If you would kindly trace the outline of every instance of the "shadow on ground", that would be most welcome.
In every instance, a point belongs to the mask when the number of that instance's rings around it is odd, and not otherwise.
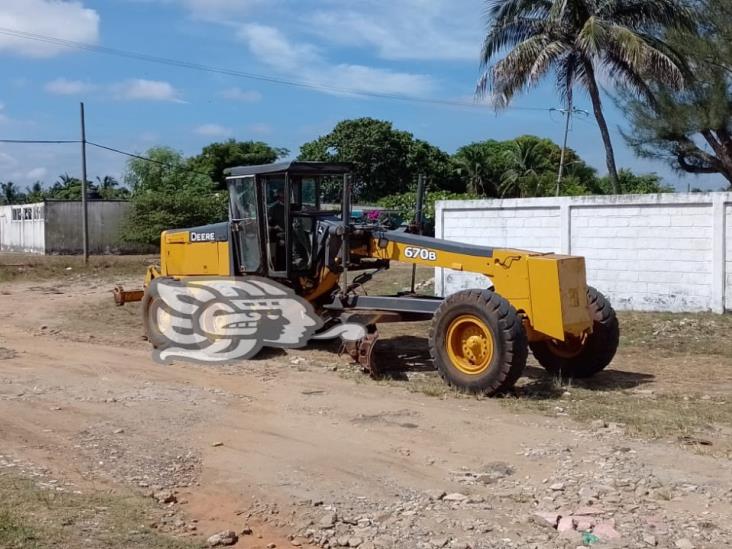
[[[590,391],[613,391],[634,389],[654,382],[656,378],[653,374],[648,374],[616,370],[610,368],[588,379],[561,379],[546,372],[543,368],[534,366],[527,366],[524,372],[524,383],[514,389],[512,396],[541,400],[561,398],[568,387],[575,387]]]
[[[560,398],[568,385],[594,391],[628,390],[655,382],[655,375],[617,370],[610,368],[589,379],[580,379],[560,380],[553,376],[540,367],[529,365],[524,371],[524,382],[511,393],[518,397],[542,399]],[[396,381],[409,381],[410,374],[434,372],[435,368],[429,353],[427,337],[405,335],[386,339],[379,340],[375,349],[376,363],[381,370],[381,378]]]

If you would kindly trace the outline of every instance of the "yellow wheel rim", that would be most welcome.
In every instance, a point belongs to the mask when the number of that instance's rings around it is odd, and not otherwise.
[[[452,364],[461,372],[468,375],[479,375],[488,369],[493,358],[494,348],[493,336],[489,328],[480,318],[470,315],[462,315],[453,320],[448,327],[446,341],[446,350]]]

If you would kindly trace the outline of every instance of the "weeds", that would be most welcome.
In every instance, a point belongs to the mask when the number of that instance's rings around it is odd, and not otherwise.
[[[24,254],[2,253],[0,257],[0,282],[10,282],[19,280],[28,281],[43,281],[52,280],[59,282],[91,276],[112,278],[138,276],[142,283],[147,266],[158,261],[157,256],[91,256],[86,266],[80,256],[48,256]]]
[[[108,495],[97,492],[81,495],[42,489],[33,482],[27,479],[2,473],[0,477],[0,547],[10,549],[55,549],[59,547],[79,547],[83,546],[140,549],[192,549],[200,546],[194,543],[169,537],[141,525],[150,522],[150,518],[158,512],[149,500],[133,495]]]

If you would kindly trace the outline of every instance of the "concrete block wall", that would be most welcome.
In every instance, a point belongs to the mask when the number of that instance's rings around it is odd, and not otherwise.
[[[436,234],[438,238],[496,247],[508,247],[585,256],[587,263],[588,282],[609,296],[617,309],[680,312],[732,310],[732,192],[651,195],[439,202],[436,207]],[[446,295],[465,288],[485,287],[490,284],[485,277],[441,269],[436,270],[436,293]]]
[[[125,201],[89,201],[87,210],[88,214],[88,222],[89,250],[91,254],[126,253],[135,253],[139,247],[122,241],[121,232],[124,219],[130,207],[130,203]],[[70,254],[83,253],[83,238],[81,229],[82,205],[80,201],[47,201],[46,206],[47,231],[46,236],[46,253],[53,254]]]
[[[7,206],[0,206],[0,251],[6,251],[54,254],[77,254],[83,252],[82,220],[82,205],[80,201],[50,201],[34,204]],[[126,253],[154,253],[157,248],[129,243],[122,240],[121,233],[123,224],[131,203],[123,201],[107,201],[95,200],[88,202],[89,251],[93,254]],[[13,209],[24,213],[27,209],[32,212],[31,218],[14,219]]]

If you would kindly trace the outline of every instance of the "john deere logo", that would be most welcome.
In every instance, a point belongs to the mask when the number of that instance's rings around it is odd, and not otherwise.
[[[190,232],[190,242],[196,242],[215,241],[217,236],[212,232],[202,233]]]
[[[218,363],[254,357],[263,347],[295,348],[305,346],[310,339],[331,339],[339,336],[346,341],[357,341],[366,336],[365,327],[355,324],[340,324],[322,334],[315,334],[324,325],[309,303],[284,286],[259,277],[248,277],[244,279],[208,279],[184,281],[155,278],[148,289],[152,298],[150,317],[154,329],[160,336],[160,341],[153,353],[155,359],[161,362],[177,359],[209,363]]]

